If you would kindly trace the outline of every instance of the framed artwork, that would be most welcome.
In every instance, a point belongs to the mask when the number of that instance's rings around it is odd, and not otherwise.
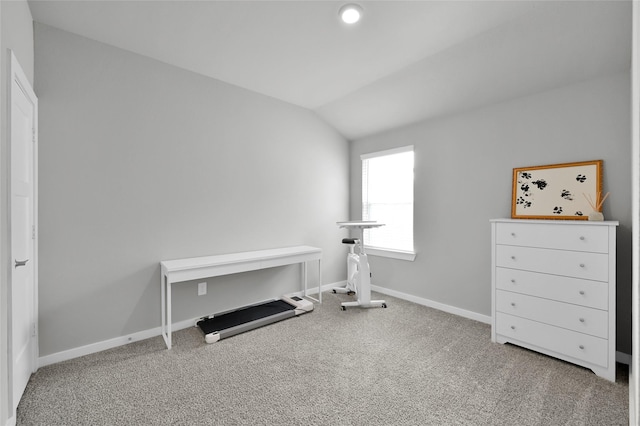
[[[602,160],[517,168],[513,168],[512,218],[535,219],[560,219],[587,220],[589,214],[594,210],[593,205],[597,205],[600,211],[599,199],[602,193]]]

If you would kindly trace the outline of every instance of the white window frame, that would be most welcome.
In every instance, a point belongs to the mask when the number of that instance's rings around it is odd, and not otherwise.
[[[409,251],[377,247],[365,245],[366,253],[370,255],[390,258],[409,261],[414,261],[416,256],[415,248]],[[369,159],[391,155],[407,152],[414,152],[415,157],[414,145],[400,147],[381,151],[380,151],[363,154],[361,156],[361,167],[363,166],[363,162]],[[363,192],[361,198],[361,212],[364,208],[364,178],[362,184]],[[415,217],[412,226],[413,239],[415,237]],[[415,192],[414,194],[414,206],[415,204]],[[414,240],[414,248],[415,246],[415,238]]]

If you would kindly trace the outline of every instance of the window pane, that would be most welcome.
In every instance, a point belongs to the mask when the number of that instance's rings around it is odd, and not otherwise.
[[[364,159],[362,163],[363,179],[363,220],[374,220],[385,224],[386,226],[365,231],[365,245],[396,250],[413,251],[413,174],[414,156],[412,150],[404,152]]]
[[[373,203],[383,202],[390,203],[412,202],[413,198],[413,152],[409,152],[388,156],[375,158],[368,160],[369,177],[368,188],[368,202]]]

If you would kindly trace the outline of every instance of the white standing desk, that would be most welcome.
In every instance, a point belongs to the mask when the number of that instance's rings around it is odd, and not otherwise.
[[[211,256],[164,261],[160,262],[161,270],[161,310],[162,318],[161,333],[169,350],[172,345],[171,332],[172,327],[171,312],[171,304],[172,284],[182,282],[231,274],[268,268],[301,263],[303,267],[303,276],[304,296],[322,304],[321,285],[321,267],[322,249],[308,246],[291,247]],[[318,261],[318,300],[307,295],[307,261]]]

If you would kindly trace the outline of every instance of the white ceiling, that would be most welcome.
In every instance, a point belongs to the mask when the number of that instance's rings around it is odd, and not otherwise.
[[[55,27],[146,56],[315,111],[347,138],[354,139],[418,121],[541,91],[605,74],[629,69],[631,54],[631,1],[357,1],[364,9],[364,20],[350,28],[338,21],[337,11],[346,1],[145,1],[86,1],[29,0],[29,4],[35,21]]]

